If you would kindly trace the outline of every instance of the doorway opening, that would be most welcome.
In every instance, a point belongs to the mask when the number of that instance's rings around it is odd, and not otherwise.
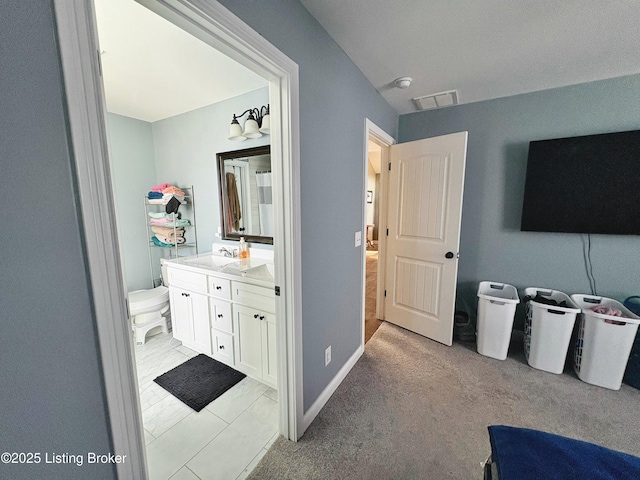
[[[386,232],[386,182],[387,176],[386,167],[389,158],[390,146],[395,142],[393,138],[367,119],[365,124],[364,163],[363,196],[364,200],[363,219],[365,237],[363,267],[363,346],[369,341],[384,320],[384,251]]]
[[[217,371],[225,364],[238,371],[233,352],[218,356],[217,343],[223,341],[227,352],[234,342],[231,304],[221,301],[215,313],[226,309],[224,329],[214,330],[210,322],[213,298],[186,290],[176,294],[176,285],[166,275],[172,260],[215,252],[212,247],[219,205],[216,153],[239,149],[241,144],[227,139],[231,114],[269,104],[269,82],[133,0],[94,0],[106,104],[106,122],[115,206],[122,257],[123,290],[127,292],[132,320],[135,325],[134,357],[148,471],[151,478],[168,478],[174,475],[209,477],[214,470],[218,478],[233,478],[248,473],[279,435],[277,389],[260,378],[247,376],[199,410],[194,411],[154,380],[166,373],[203,360],[194,358],[200,355],[213,356]],[[163,314],[169,327],[138,327],[139,318],[150,313],[133,316],[140,302],[133,299],[157,293],[170,301],[170,310]],[[268,134],[243,142],[241,147],[270,145]],[[163,216],[169,197],[180,200],[173,216]],[[251,197],[240,203],[244,219],[250,219]],[[179,331],[190,319],[194,330],[191,336]],[[249,161],[239,162],[249,184]],[[225,242],[226,249],[238,249],[237,243]],[[272,246],[261,249],[266,256],[272,255]],[[241,436],[250,433],[252,442],[245,442]],[[227,445],[239,445],[231,455]]]
[[[117,224],[107,151],[106,119],[93,4],[82,0],[54,0],[67,104],[71,145],[74,153],[78,195],[80,200],[89,278],[91,285],[111,434],[114,451],[127,452],[132,461],[116,466],[119,478],[146,478],[143,431],[135,380],[131,328],[125,307],[126,297],[122,284],[121,255],[118,247]],[[274,254],[278,262],[273,275],[280,294],[275,299],[275,313],[280,320],[276,327],[277,344],[279,433],[296,441],[303,433],[301,353],[300,251],[298,81],[298,66],[218,3],[213,1],[196,9],[189,0],[139,0],[148,8],[269,81],[269,102],[271,106],[271,143],[274,162],[273,189],[282,195],[274,195],[274,210],[278,211],[274,234]]]

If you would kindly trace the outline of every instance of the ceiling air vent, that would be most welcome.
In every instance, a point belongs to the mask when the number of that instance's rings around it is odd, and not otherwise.
[[[455,105],[459,104],[457,90],[452,90],[414,98],[412,98],[418,110],[426,110],[438,108]]]

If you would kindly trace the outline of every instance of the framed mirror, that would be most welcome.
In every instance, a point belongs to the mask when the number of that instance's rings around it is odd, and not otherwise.
[[[222,238],[228,240],[239,240],[244,235],[246,242],[273,244],[274,217],[272,196],[270,145],[222,153],[217,154],[222,231]]]

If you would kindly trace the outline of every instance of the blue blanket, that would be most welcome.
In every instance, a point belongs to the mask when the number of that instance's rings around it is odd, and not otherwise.
[[[500,480],[613,480],[640,479],[640,458],[582,441],[530,429],[501,426],[488,426],[492,452],[492,460],[496,464]]]

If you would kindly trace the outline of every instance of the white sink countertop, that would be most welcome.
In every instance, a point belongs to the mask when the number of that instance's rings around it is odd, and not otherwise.
[[[178,266],[185,269],[192,270],[207,274],[213,272],[227,278],[234,279],[249,279],[254,280],[258,283],[266,283],[271,287],[274,283],[274,265],[272,260],[267,258],[256,258],[240,259],[236,257],[227,257],[209,252],[207,253],[173,259],[165,259],[164,261],[167,265],[174,266]]]

